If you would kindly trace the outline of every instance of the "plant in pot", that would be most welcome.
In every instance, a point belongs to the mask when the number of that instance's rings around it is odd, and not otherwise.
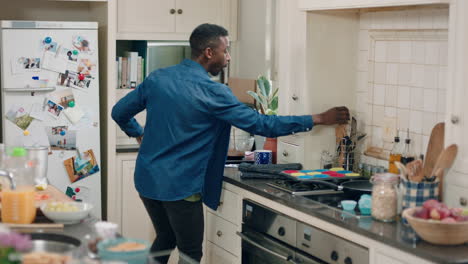
[[[261,74],[256,80],[257,84],[257,92],[250,91],[246,92],[255,99],[256,103],[256,107],[259,112],[266,115],[277,115],[278,107],[278,88],[273,88],[270,80]],[[273,163],[276,163],[277,143],[277,138],[267,138],[262,149],[271,150],[273,154]]]

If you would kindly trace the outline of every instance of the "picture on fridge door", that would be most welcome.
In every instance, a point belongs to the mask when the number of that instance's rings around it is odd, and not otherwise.
[[[51,148],[51,150],[75,150],[77,149],[76,144],[76,130],[70,130],[69,131],[68,126],[56,126],[52,127],[45,127],[46,132]]]
[[[28,110],[27,112],[23,106],[16,105],[12,105],[7,112],[5,116],[9,120],[23,130],[26,130],[34,119],[34,118],[30,116]]]
[[[100,171],[98,165],[92,149],[90,149],[76,156],[70,158],[64,161],[64,165],[66,169],[68,175],[71,182],[75,182],[85,178]]]
[[[64,108],[64,107],[57,103],[51,100],[47,100],[46,109],[50,116],[55,117],[53,118],[58,118],[60,114]]]
[[[81,89],[85,89],[89,88],[91,80],[94,78],[90,76],[91,75],[85,76],[85,75],[70,71],[66,70],[65,73],[60,73],[57,82],[58,85],[74,88]]]
[[[58,44],[56,42],[52,42],[48,43],[43,42],[44,44],[43,43],[44,47],[43,45],[45,51],[56,52],[58,47]]]
[[[57,102],[60,105],[65,109],[75,106],[75,100],[74,95],[72,89],[68,88],[66,89],[54,92],[49,94],[49,100],[53,102]]]
[[[11,64],[12,68],[12,74],[21,74],[30,71],[40,71],[41,67],[41,58],[27,57],[22,56],[17,58],[12,58]]]

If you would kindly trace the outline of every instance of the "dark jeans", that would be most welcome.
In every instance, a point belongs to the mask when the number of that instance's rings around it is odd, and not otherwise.
[[[183,200],[175,201],[160,201],[150,199],[140,196],[151,219],[156,232],[156,238],[151,247],[151,252],[167,250],[172,250],[177,246],[180,252],[199,262],[202,257],[202,248],[204,228],[204,222],[202,201],[192,202]],[[167,263],[169,256],[165,257],[159,257],[155,260],[162,263]]]

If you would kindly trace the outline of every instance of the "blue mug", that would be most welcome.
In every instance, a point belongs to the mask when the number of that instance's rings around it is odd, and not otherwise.
[[[254,153],[254,158],[255,164],[272,164],[272,151],[270,150],[255,150]]]

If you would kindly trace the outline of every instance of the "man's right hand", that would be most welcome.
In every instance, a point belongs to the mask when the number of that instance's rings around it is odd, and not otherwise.
[[[328,125],[341,124],[345,124],[350,120],[350,116],[349,111],[345,106],[340,106],[342,107],[334,107],[320,114],[316,115],[312,115],[314,125]]]

